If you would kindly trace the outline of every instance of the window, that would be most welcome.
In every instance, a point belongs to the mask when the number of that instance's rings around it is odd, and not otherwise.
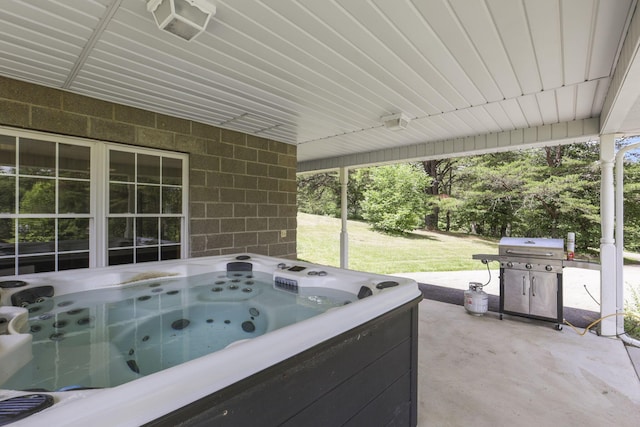
[[[55,136],[0,130],[0,276],[180,258],[185,256],[186,181],[187,155]]]
[[[60,142],[0,135],[0,274],[28,273],[89,267],[89,232],[91,219],[90,146],[64,144]]]
[[[108,213],[108,265],[164,260],[180,258],[183,217],[183,163],[182,159],[165,155],[136,152],[132,150],[111,149],[107,152],[109,156]]]

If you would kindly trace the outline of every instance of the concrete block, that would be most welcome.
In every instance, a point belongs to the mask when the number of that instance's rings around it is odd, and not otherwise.
[[[229,143],[242,145],[246,145],[246,134],[236,131],[225,129],[221,129],[221,141]]]
[[[233,217],[238,218],[254,217],[257,216],[258,209],[257,208],[258,205],[254,203],[234,203],[233,206]]]
[[[228,248],[233,248],[233,233],[222,233],[214,235],[207,236],[207,250],[215,249]]]
[[[257,160],[257,150],[252,148],[242,147],[244,146],[234,146],[234,152],[233,157],[238,160],[255,161]]]
[[[206,203],[206,216],[209,218],[228,218],[233,217],[234,209],[234,204],[230,203]]]
[[[196,122],[191,122],[191,134],[198,137],[205,138],[212,141],[220,141],[220,135],[221,129],[207,124]]]
[[[103,119],[112,121],[114,117],[114,104],[110,102],[104,101],[89,97],[68,92],[63,92],[62,97],[62,109],[66,111]]]
[[[89,137],[100,140],[117,142],[131,144],[135,144],[136,134],[136,130],[134,125],[96,118],[90,118],[89,123]]]
[[[37,106],[41,106],[56,109],[62,109],[62,91],[55,89],[29,83],[5,77],[0,77],[0,99],[12,100]]]
[[[241,233],[234,233],[234,247],[238,248],[243,247],[257,245],[258,239],[257,232],[245,232]]]
[[[191,121],[184,119],[165,115],[161,114],[156,114],[156,126],[158,129],[165,130],[188,135],[191,133]]]
[[[28,127],[30,123],[30,109],[28,104],[6,100],[0,100],[0,124],[4,125],[22,127]]]
[[[221,165],[220,169],[222,172],[226,172],[236,174],[242,174],[242,175],[246,174],[246,161],[232,159],[226,158],[222,158],[220,164]]]
[[[257,189],[257,185],[258,181],[257,177],[250,176],[244,175],[234,175],[234,188],[247,189]]]
[[[246,143],[247,147],[253,148],[261,150],[268,150],[269,148],[269,140],[264,138],[259,137],[252,135],[247,135]]]
[[[136,143],[144,146],[168,150],[176,150],[174,138],[174,133],[145,127],[136,127]]]
[[[152,112],[119,104],[114,104],[115,108],[114,112],[115,120],[140,126],[154,128],[156,125],[156,114]]]
[[[32,127],[36,129],[60,134],[77,136],[88,137],[88,117],[78,114],[61,111],[62,110],[34,106],[32,109]]]
[[[268,176],[274,178],[287,179],[288,175],[288,169],[284,167],[272,165],[270,165],[269,168]]]
[[[222,232],[227,233],[231,233],[244,232],[246,231],[245,222],[245,218],[226,218],[220,220],[220,227]]]
[[[246,201],[245,194],[245,190],[237,189],[233,189],[222,188],[220,191],[220,202],[230,202],[232,203],[237,202],[243,203]]]

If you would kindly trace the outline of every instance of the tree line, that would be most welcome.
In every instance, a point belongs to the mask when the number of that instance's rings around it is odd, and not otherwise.
[[[514,236],[564,238],[568,232],[576,232],[576,251],[592,252],[599,247],[601,234],[600,223],[600,182],[599,143],[591,142],[465,157],[425,161],[349,170],[348,191],[348,218],[367,221],[375,229],[391,233],[405,233],[420,228],[435,230],[470,233],[491,237]],[[300,212],[340,217],[340,188],[337,173],[298,176],[298,203]],[[632,156],[625,161],[625,249],[633,251],[640,251],[640,162]]]

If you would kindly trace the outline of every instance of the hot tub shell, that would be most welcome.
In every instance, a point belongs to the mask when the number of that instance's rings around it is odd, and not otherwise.
[[[422,297],[416,283],[408,279],[364,273],[251,254],[242,254],[86,270],[19,276],[32,287],[52,285],[57,295],[84,290],[124,286],[152,271],[181,276],[223,271],[230,262],[250,263],[255,271],[273,272],[302,286],[323,286],[362,295],[358,301],[185,363],[113,388],[46,393],[54,397],[54,405],[12,425],[74,425],[89,424],[93,426],[134,425],[257,425],[400,425],[415,426],[417,422],[417,390],[418,304]],[[23,288],[0,290],[1,306],[10,306],[11,296]],[[12,390],[0,390],[1,400],[26,393]],[[0,347],[0,362],[12,353]],[[303,272],[289,271],[290,266],[304,267]],[[387,286],[390,281],[398,286]]]

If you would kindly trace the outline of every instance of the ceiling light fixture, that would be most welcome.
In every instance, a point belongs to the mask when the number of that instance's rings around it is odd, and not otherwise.
[[[397,113],[387,116],[381,117],[380,119],[383,123],[386,128],[393,131],[402,130],[406,129],[407,126],[410,121],[409,117],[408,117],[403,113]]]
[[[207,0],[149,0],[147,4],[147,8],[153,15],[158,27],[182,38],[185,40],[190,41],[205,30],[211,16],[215,15],[216,11],[216,7]]]

